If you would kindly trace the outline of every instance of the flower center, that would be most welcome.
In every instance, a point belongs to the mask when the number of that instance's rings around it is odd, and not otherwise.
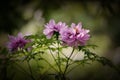
[[[76,26],[74,29],[77,35],[78,33],[79,35],[79,30]]]

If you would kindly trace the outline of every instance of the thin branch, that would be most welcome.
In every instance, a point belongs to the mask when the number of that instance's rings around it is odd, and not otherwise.
[[[69,61],[71,57],[72,56],[75,49],[73,47],[73,49],[70,55],[67,60],[66,65],[64,72],[64,76],[69,66]]]
[[[34,76],[33,75],[31,66],[29,61],[27,59],[27,63],[31,74],[31,78],[34,80],[35,80]]]

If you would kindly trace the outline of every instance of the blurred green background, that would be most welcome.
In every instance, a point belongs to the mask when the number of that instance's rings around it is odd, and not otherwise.
[[[41,34],[44,27],[44,24],[50,20],[51,19],[55,19],[56,22],[61,21],[65,22],[68,24],[82,22],[84,28],[90,29],[91,38],[89,42],[89,43],[94,44],[98,46],[93,52],[94,52],[99,55],[102,56],[106,57],[112,61],[115,65],[120,66],[120,1],[118,0],[69,0],[3,0],[5,1],[0,1],[0,48],[5,47],[5,45],[8,40],[8,34],[15,35],[19,32],[21,32],[25,34],[34,34],[38,33]],[[72,74],[69,74],[72,80],[120,80],[120,76],[117,72],[110,68],[106,66],[104,68],[101,64],[97,63],[92,64],[88,66],[82,67],[81,66],[75,70],[74,70]],[[2,73],[4,73],[3,66],[5,63],[1,61],[0,74],[1,75],[2,75],[0,79],[3,77]],[[3,57],[4,53],[0,53],[0,60],[3,60]],[[78,73],[79,74],[74,74],[74,73]]]

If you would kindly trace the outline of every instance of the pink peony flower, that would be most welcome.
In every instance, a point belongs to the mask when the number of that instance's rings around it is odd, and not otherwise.
[[[82,24],[80,23],[77,25],[73,23],[72,23],[70,28],[66,28],[61,30],[60,33],[60,37],[64,44],[68,45],[69,46],[76,46],[74,47],[80,46],[84,46],[85,45],[87,40],[89,40],[90,36],[88,33],[89,33],[89,30],[84,29],[82,28]]]
[[[59,34],[59,30],[60,32],[61,28],[66,27],[66,24],[61,22],[59,22],[56,24],[54,20],[50,20],[49,23],[48,22],[45,26],[45,28],[43,32],[47,37],[49,39],[53,36],[54,32],[58,32]]]
[[[13,36],[8,36],[9,38],[9,42],[7,43],[7,47],[11,53],[12,52],[19,50],[17,49],[19,48],[24,48],[25,45],[29,42],[31,41],[26,39],[25,39],[23,35],[20,33],[15,37]]]

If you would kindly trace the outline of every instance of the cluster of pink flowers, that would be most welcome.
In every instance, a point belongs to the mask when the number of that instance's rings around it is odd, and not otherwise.
[[[72,23],[70,27],[67,26],[66,23],[61,22],[55,23],[55,22],[54,20],[50,20],[49,23],[48,22],[45,26],[45,30],[44,28],[43,32],[49,40],[55,33],[58,33],[59,40],[61,40],[64,45],[75,47],[82,46],[84,46],[89,39],[90,38],[89,31],[89,30],[82,28],[82,24],[80,23],[77,24],[77,25],[73,23]],[[18,36],[14,37],[15,36],[9,36],[10,41],[8,42],[7,46],[10,52],[17,51],[19,47],[21,49],[25,47],[26,44],[30,42],[30,40],[25,39],[23,35],[20,33],[19,32]]]
[[[58,32],[59,34],[59,38],[65,45],[70,46],[75,46],[75,47],[79,46],[83,46],[87,43],[85,42],[88,41],[90,37],[89,33],[88,35],[89,31],[89,30],[82,28],[82,24],[80,23],[77,24],[77,25],[73,23],[72,23],[70,27],[69,27],[64,23],[60,22],[59,21],[56,25],[54,20],[50,20],[49,23],[48,22],[46,26],[45,24],[45,28],[43,32],[47,37],[49,39],[53,36],[55,32]]]
[[[21,49],[25,47],[26,44],[30,42],[30,40],[25,39],[23,35],[21,34],[23,33],[19,33],[16,37],[12,36],[9,36],[9,40],[10,40],[7,44],[7,46],[10,52],[13,52],[18,50],[18,48],[22,48]]]

